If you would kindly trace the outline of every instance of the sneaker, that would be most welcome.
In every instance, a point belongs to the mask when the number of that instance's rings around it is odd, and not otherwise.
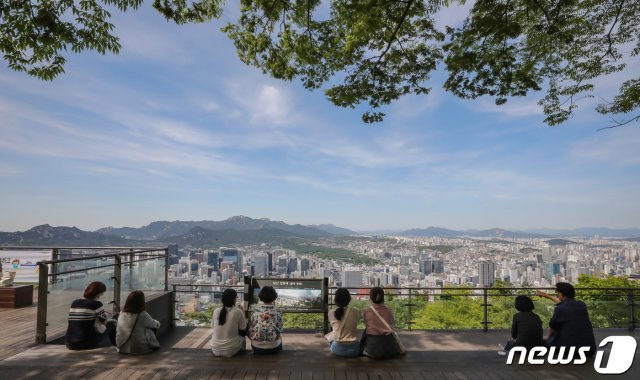
[[[507,355],[507,351],[503,350],[498,350],[497,353],[499,356],[505,356]]]

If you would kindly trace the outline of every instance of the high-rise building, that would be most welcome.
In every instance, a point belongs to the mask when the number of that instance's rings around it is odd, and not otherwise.
[[[279,274],[287,274],[287,257],[286,255],[282,255],[278,257],[278,267],[277,269]]]
[[[233,262],[235,266],[235,271],[242,274],[243,268],[243,256],[241,251],[236,248],[232,248],[222,247],[220,250],[220,255],[221,261],[226,262]]]
[[[217,272],[219,269],[219,253],[214,251],[209,250],[207,254],[207,264],[211,267]]]
[[[440,259],[429,258],[420,262],[420,272],[426,275],[433,273],[444,273],[444,265],[442,260]]]
[[[353,267],[348,267],[343,270],[342,275],[342,287],[354,288],[361,287],[363,283],[363,272],[359,268]]]
[[[302,258],[300,261],[300,270],[302,274],[303,275],[307,275],[310,268],[310,260],[307,258]]]
[[[290,257],[288,263],[288,273],[290,274],[298,270],[298,261],[296,257]]]
[[[265,254],[259,254],[254,257],[253,262],[253,275],[257,277],[266,277],[268,274],[268,256]]]
[[[267,252],[268,262],[268,273],[270,273],[274,271],[274,266],[273,264],[274,262],[273,257],[274,259],[274,254],[270,252]]]
[[[493,285],[495,281],[495,263],[488,261],[483,261],[478,264],[478,283],[482,286],[488,287]]]

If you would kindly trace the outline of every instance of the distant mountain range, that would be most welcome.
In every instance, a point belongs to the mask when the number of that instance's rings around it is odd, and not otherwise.
[[[128,227],[116,228],[112,227],[102,228],[94,232],[83,231],[75,227],[53,227],[47,224],[38,226],[23,232],[0,232],[0,245],[63,246],[118,246],[151,245],[176,243],[180,245],[205,246],[221,246],[235,244],[252,244],[280,240],[288,238],[320,238],[341,235],[356,235],[360,233],[330,224],[312,225],[305,226],[299,224],[291,225],[281,221],[274,221],[265,218],[255,219],[244,216],[235,216],[222,221],[156,221],[138,228]],[[571,230],[560,230],[546,229],[530,231],[510,231],[499,228],[484,230],[454,230],[437,227],[429,227],[425,229],[414,229],[403,231],[386,231],[374,234],[383,235],[425,237],[473,237],[506,238],[530,238],[551,239],[559,237],[592,237],[596,235],[613,238],[624,238],[629,241],[640,241],[640,228],[620,229],[598,228],[583,228]],[[555,244],[568,244],[573,243],[557,240]]]
[[[515,232],[497,228],[486,230],[471,230],[459,231],[436,227],[430,227],[425,229],[413,229],[401,232],[397,234],[398,236],[441,237],[484,237],[507,238],[546,238],[551,237],[548,235],[525,232]]]

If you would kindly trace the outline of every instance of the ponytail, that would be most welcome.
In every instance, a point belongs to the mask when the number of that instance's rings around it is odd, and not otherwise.
[[[340,288],[336,290],[335,297],[335,304],[339,307],[335,310],[334,315],[337,320],[341,320],[345,313],[344,307],[347,307],[351,300],[350,292],[345,288]]]
[[[218,320],[218,324],[220,325],[224,325],[225,321],[226,323],[227,308],[223,306],[220,312]]]
[[[219,325],[223,325],[226,321],[227,312],[227,308],[233,307],[235,303],[237,296],[237,292],[233,289],[226,289],[223,293],[221,298],[222,304],[222,308],[219,315],[218,322]]]

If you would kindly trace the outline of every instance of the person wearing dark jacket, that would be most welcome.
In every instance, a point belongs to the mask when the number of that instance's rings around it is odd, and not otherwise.
[[[115,345],[115,324],[106,322],[114,322],[105,310],[102,303],[98,300],[106,291],[106,284],[96,281],[90,283],[86,288],[83,295],[84,298],[74,300],[70,307],[68,322],[68,327],[65,336],[65,343],[68,348],[72,350],[80,350],[91,349],[99,347],[105,337],[108,337],[112,345]]]
[[[515,307],[518,312],[513,317],[511,331],[511,338],[506,344],[503,351],[499,351],[500,354],[504,354],[509,350],[515,346],[522,346],[528,349],[538,346],[544,346],[543,335],[543,331],[542,322],[539,316],[533,312],[534,308],[534,304],[530,297],[524,295],[520,295],[515,298]]]
[[[556,306],[552,317],[549,323],[549,328],[546,342],[548,346],[567,347],[576,347],[576,348],[588,346],[590,349],[586,356],[593,356],[596,351],[596,347],[595,338],[592,325],[588,313],[587,308],[584,302],[575,300],[575,289],[571,284],[564,282],[560,282],[556,284],[556,297],[539,291],[538,295],[558,302]]]

